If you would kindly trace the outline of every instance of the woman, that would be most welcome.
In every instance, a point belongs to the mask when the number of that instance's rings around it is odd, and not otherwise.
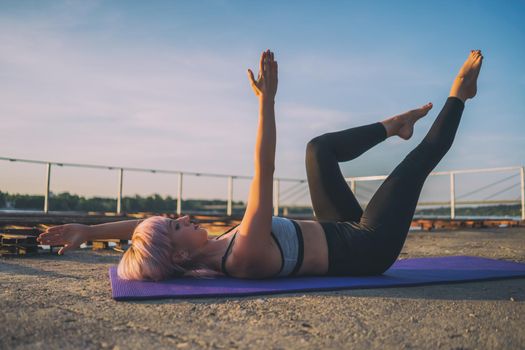
[[[277,89],[278,68],[273,53],[268,50],[262,53],[257,81],[249,69],[248,76],[252,88],[259,101],[259,114],[255,153],[255,172],[251,185],[246,211],[241,223],[218,237],[209,238],[207,231],[192,223],[187,216],[174,219],[156,216],[143,220],[131,220],[90,226],[75,224],[69,224],[52,227],[38,237],[41,244],[64,245],[59,254],[78,247],[85,241],[105,238],[132,239],[132,245],[124,254],[118,268],[120,278],[158,280],[178,276],[211,276],[224,274],[240,278],[269,278],[279,276],[320,275],[373,275],[383,273],[395,262],[404,244],[422,187],[428,175],[440,161],[452,145],[466,101],[476,95],[476,83],[483,57],[480,50],[471,51],[453,83],[445,104],[424,139],[404,159],[385,180],[371,199],[364,213],[342,175],[338,163],[353,159],[387,138],[396,135],[406,140],[412,136],[414,123],[432,108],[432,103],[375,123],[320,135],[307,143],[305,160],[312,203],[317,220],[293,220],[272,216],[272,193],[276,139],[274,101]]]

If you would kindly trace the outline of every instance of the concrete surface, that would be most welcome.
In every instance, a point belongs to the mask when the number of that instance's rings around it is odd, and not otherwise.
[[[235,348],[262,349],[519,349],[525,348],[525,278],[418,287],[279,294],[270,296],[117,302],[111,299],[109,280],[107,274],[108,267],[119,262],[120,252],[79,250],[61,257],[44,255],[28,258],[0,258],[0,325],[0,349],[66,349],[70,348],[149,349]],[[525,262],[525,227],[418,233],[411,232],[400,258],[447,255],[469,255]]]

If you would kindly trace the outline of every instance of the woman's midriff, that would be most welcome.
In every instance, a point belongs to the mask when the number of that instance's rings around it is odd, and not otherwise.
[[[324,275],[328,270],[328,248],[323,228],[318,221],[310,220],[295,220],[300,227],[303,235],[304,245],[304,256],[302,265],[298,272],[298,275]]]

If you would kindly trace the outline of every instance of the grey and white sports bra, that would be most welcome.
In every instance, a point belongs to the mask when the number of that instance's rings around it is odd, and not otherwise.
[[[282,261],[280,270],[276,275],[276,277],[292,276],[296,274],[302,265],[304,252],[303,238],[301,229],[295,220],[281,217],[272,216],[272,226],[271,235],[276,242],[281,253]],[[224,255],[223,254],[221,267],[224,274],[230,276],[226,269],[226,260],[229,254],[234,241],[238,232],[236,232],[232,237]],[[216,238],[218,239],[240,225],[240,224],[234,226]]]

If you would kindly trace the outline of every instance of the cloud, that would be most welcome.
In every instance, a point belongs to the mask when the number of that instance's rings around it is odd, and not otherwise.
[[[246,42],[233,42],[222,56],[204,46],[205,42],[192,46],[152,30],[138,40],[125,10],[109,6],[100,6],[104,2],[64,1],[33,10],[26,9],[18,15],[7,11],[0,14],[0,145],[2,156],[71,162],[252,175],[257,121],[257,104],[246,80],[245,67],[257,67],[257,60]],[[324,133],[375,122],[414,107],[414,103],[449,84],[452,77],[443,79],[443,72],[450,69],[447,62],[432,62],[432,69],[425,59],[434,54],[422,52],[418,57],[402,51],[384,53],[320,51],[314,46],[305,45],[301,50],[286,50],[279,56],[280,72],[279,92],[276,108],[277,137],[276,175],[305,178],[304,155],[306,144],[311,138]],[[462,141],[466,147],[455,147],[446,161],[466,167],[490,157],[484,164],[523,159],[523,139],[511,132],[483,133],[477,130]],[[359,176],[385,171],[406,153],[413,140],[408,143],[398,138],[391,138],[380,148],[367,153],[366,157],[342,168],[358,167]],[[513,145],[513,151],[503,154],[504,145]],[[485,143],[479,147],[475,137],[480,137]],[[188,36],[194,30],[187,24]],[[430,118],[420,124],[431,124]]]

